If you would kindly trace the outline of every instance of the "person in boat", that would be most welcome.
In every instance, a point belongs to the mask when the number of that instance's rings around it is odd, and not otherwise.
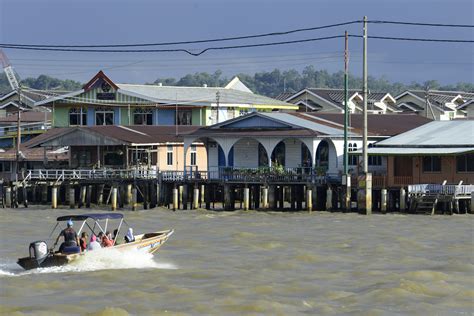
[[[105,234],[102,234],[101,245],[103,247],[112,247],[113,245],[113,244],[112,240],[108,237],[110,234],[110,232],[108,232],[104,235]]]
[[[127,232],[126,236],[124,238],[126,243],[134,242],[135,240],[135,238],[133,234],[133,229],[130,227]]]
[[[114,245],[118,245],[122,243],[121,242],[118,238],[118,229],[115,229],[113,233],[114,234],[113,241]]]
[[[101,249],[102,248],[100,244],[97,240],[97,236],[96,238],[95,234],[92,234],[90,241],[90,242],[87,249],[90,251],[95,250]]]
[[[59,252],[64,252],[65,248],[67,247],[71,249],[78,246],[80,244],[78,236],[76,232],[73,228],[73,222],[70,218],[67,222],[67,228],[61,231],[56,240],[53,247],[56,247],[57,243],[58,243],[60,238],[62,237],[64,238],[64,242],[60,245],[59,250]],[[80,248],[79,246],[79,251],[76,252],[80,252]]]
[[[80,243],[81,251],[85,251],[87,248],[87,244],[88,236],[86,232],[82,232],[81,234]]]

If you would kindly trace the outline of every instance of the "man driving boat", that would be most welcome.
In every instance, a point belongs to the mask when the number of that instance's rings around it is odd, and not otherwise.
[[[60,245],[59,250],[59,252],[64,253],[66,252],[71,253],[79,252],[81,251],[78,245],[80,244],[78,236],[76,232],[72,227],[73,226],[73,222],[70,218],[67,222],[67,228],[61,231],[56,240],[54,244],[55,248],[61,236],[64,238],[64,242]]]

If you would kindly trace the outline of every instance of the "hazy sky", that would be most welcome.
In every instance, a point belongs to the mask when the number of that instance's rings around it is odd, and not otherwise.
[[[369,19],[428,22],[474,24],[474,0],[293,0],[260,1],[256,0],[226,1],[222,0],[121,1],[117,0],[46,1],[0,0],[0,42],[23,44],[124,44],[204,39],[281,31],[361,19],[366,14]],[[240,72],[251,73],[264,70],[296,68],[300,70],[308,65],[333,72],[343,70],[344,39],[331,40],[275,47],[253,48],[209,52],[199,57],[190,56],[183,53],[122,53],[110,54],[100,53],[32,52],[4,49],[21,78],[43,74],[86,82],[101,68],[116,82],[140,83],[153,81],[159,77],[178,77],[191,72],[222,70],[227,77]],[[474,82],[474,44],[422,43],[378,40],[372,39],[369,43],[369,75],[384,76],[393,81],[408,82],[435,79],[442,83]],[[474,39],[474,29],[450,29],[423,27],[376,25],[369,24],[369,35],[412,37]],[[351,26],[252,40],[179,46],[185,48],[197,48],[300,39],[343,34],[346,28],[350,34],[362,34],[361,24]],[[350,72],[361,77],[362,39],[350,39]]]

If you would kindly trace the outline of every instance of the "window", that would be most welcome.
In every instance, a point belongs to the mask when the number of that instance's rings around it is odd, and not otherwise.
[[[114,113],[113,109],[109,108],[97,108],[95,112],[95,124],[98,125],[113,125],[114,123]]]
[[[78,167],[88,167],[92,165],[91,152],[86,150],[78,150],[80,151],[73,152],[72,155],[72,164]]]
[[[194,166],[197,164],[197,150],[195,145],[191,145],[191,165]]]
[[[167,148],[167,165],[169,166],[173,165],[173,147],[172,145],[168,145]]]
[[[243,108],[245,109],[240,109],[239,112],[239,116],[247,115],[249,113],[248,110],[249,109]]]
[[[258,145],[258,163],[259,167],[268,167],[269,165],[267,153],[264,147],[260,142]]]
[[[272,163],[273,167],[275,165],[285,166],[285,155],[286,147],[284,142],[282,141],[280,141],[274,149],[271,156]]]
[[[2,161],[4,162],[0,162],[0,172],[10,172],[11,170],[11,165],[10,161]]]
[[[179,110],[177,114],[177,125],[192,125],[192,111],[188,110]]]
[[[69,111],[69,124],[70,126],[79,125],[87,125],[87,109],[85,108],[79,107],[81,108],[71,108]]]
[[[148,152],[144,149],[134,149],[132,152],[131,162],[135,165],[136,164],[147,164],[148,162]]]
[[[104,165],[114,165],[116,166],[123,165],[123,152],[119,151],[115,151],[117,152],[108,152],[104,153]]]
[[[467,154],[458,156],[456,158],[456,168],[457,172],[474,172],[474,155],[472,152],[471,154]]]
[[[424,156],[422,161],[423,163],[423,172],[440,172],[441,170],[441,157],[437,156]]]
[[[368,159],[368,165],[377,166],[381,166],[382,164],[382,157],[380,156],[369,156]]]
[[[232,107],[228,107],[227,110],[227,119],[231,119],[235,117],[235,109]]]
[[[152,109],[140,108],[138,108],[134,110],[133,115],[133,121],[134,125],[153,125],[153,113]]]
[[[348,164],[354,166],[356,166],[358,163],[358,156],[356,155],[351,155],[349,154],[348,156]],[[348,152],[351,153],[349,152],[357,151],[357,144],[355,143],[349,143],[348,146]]]

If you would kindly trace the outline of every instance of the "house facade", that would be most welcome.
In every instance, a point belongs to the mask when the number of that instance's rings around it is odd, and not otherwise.
[[[194,131],[198,128],[194,126],[182,126],[178,128],[170,126],[132,126],[128,127],[122,126],[83,126],[79,127],[59,128],[51,129],[48,133],[39,136],[29,142],[28,146],[33,148],[38,147],[49,149],[68,148],[68,169],[138,169],[169,171],[182,171],[185,164],[197,170],[207,170],[207,155],[202,143],[196,142],[191,144],[184,161],[183,146],[183,134]]]
[[[20,110],[20,128],[22,141],[26,141],[39,134],[43,133],[51,127],[51,114],[49,110],[43,107],[35,107],[34,103],[45,98],[33,92],[22,90],[20,94],[18,91],[11,91],[0,96],[0,148],[9,148],[15,145],[17,136],[18,116]]]
[[[466,113],[458,110],[459,107],[470,100],[474,98],[474,93],[470,93],[461,91],[443,91],[431,90],[427,91],[419,90],[407,90],[395,97],[396,101],[396,106],[405,113],[415,113],[421,116],[427,117],[434,120],[447,120],[465,117]]]
[[[252,169],[266,167],[273,167],[306,170],[315,170],[319,173],[329,175],[339,179],[343,171],[343,154],[344,150],[343,125],[343,115],[334,113],[298,113],[252,113],[223,123],[201,128],[185,136],[185,150],[194,142],[198,141],[203,143],[207,149],[208,161],[207,169],[211,172],[218,172],[221,168],[242,169]],[[369,116],[369,143],[373,143],[429,122],[427,119],[414,115],[406,116],[405,122],[400,122],[394,119],[393,115],[383,116],[373,114]],[[352,124],[349,128],[349,136],[348,145],[349,151],[356,151],[362,147],[362,115],[352,115]],[[385,174],[387,161],[383,156],[368,160],[369,170],[375,174]],[[356,176],[361,168],[361,161],[355,156],[349,156],[349,162],[350,172]]]
[[[204,126],[224,121],[252,111],[293,110],[298,108],[291,104],[252,93],[238,78],[234,78],[226,87],[183,87],[156,85],[120,84],[112,81],[101,71],[80,90],[47,98],[34,104],[38,106],[46,106],[53,111],[53,127],[60,127],[115,125],[129,126],[134,125],[191,125]]]
[[[336,113],[343,113],[345,108],[344,99],[344,89],[315,88],[306,88],[296,93],[282,93],[276,98],[299,106],[299,111],[304,112],[310,112],[314,111]],[[401,111],[395,107],[396,101],[389,93],[374,93],[372,92],[368,94],[368,113],[379,114],[396,113]],[[359,90],[348,90],[348,105],[350,113],[362,113],[363,107],[363,93]]]
[[[473,98],[460,105],[456,108],[458,117],[466,117],[470,119],[473,119],[474,117],[474,98]]]
[[[434,121],[386,140],[377,143],[367,151],[371,157],[382,156],[387,157],[387,169],[386,179],[387,185],[393,187],[411,184],[441,184],[445,180],[449,184],[457,184],[461,181],[465,184],[474,184],[474,120],[453,120],[449,121]]]

